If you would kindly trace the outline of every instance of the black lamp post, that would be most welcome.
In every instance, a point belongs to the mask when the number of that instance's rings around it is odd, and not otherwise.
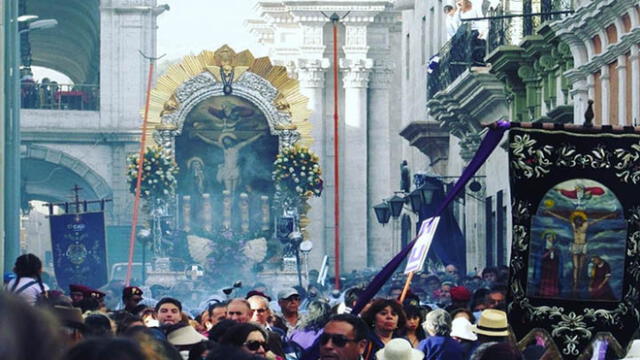
[[[409,194],[409,198],[412,210],[414,213],[418,213],[423,205],[430,205],[433,201],[433,197],[435,193],[439,188],[438,186],[429,181],[424,181],[420,186]]]
[[[433,201],[433,197],[436,191],[440,189],[440,187],[436,185],[429,181],[425,181],[419,189],[421,193],[421,198],[424,205],[430,205]]]
[[[391,216],[394,218],[398,218],[400,215],[402,211],[405,202],[404,198],[397,195],[398,194],[393,194],[395,195],[388,200],[388,201],[391,212]]]
[[[420,189],[415,189],[408,195],[412,211],[412,212],[417,213],[418,213],[423,204],[422,199],[422,193]]]
[[[383,202],[373,207],[376,215],[376,217],[379,223],[383,225],[388,223],[391,215],[391,210],[389,204],[385,201],[383,201]]]

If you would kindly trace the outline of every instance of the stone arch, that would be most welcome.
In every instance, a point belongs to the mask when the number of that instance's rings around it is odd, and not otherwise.
[[[233,90],[232,94],[247,100],[256,106],[266,117],[271,134],[279,136],[280,140],[280,146],[294,144],[300,136],[296,130],[287,130],[291,125],[291,119],[289,115],[279,110],[274,104],[278,95],[278,91],[270,82],[258,75],[250,72],[245,72],[233,84]],[[176,135],[181,134],[186,118],[193,108],[203,101],[211,97],[224,96],[223,84],[217,81],[210,72],[203,72],[185,82],[176,90],[176,97],[179,103],[175,111],[160,118],[163,126],[172,125],[176,130]]]
[[[102,176],[97,173],[81,160],[59,150],[49,148],[43,145],[27,145],[27,149],[21,155],[21,161],[33,160],[37,164],[44,163],[59,167],[63,171],[65,170],[76,176],[84,182],[82,185],[88,186],[88,191],[98,199],[108,198],[112,197],[113,191],[111,187]],[[39,194],[37,195],[49,196],[51,201],[69,200],[67,199],[60,199],[60,196],[55,194]],[[44,185],[48,178],[40,179],[38,181]],[[54,168],[50,173],[49,177],[54,176],[53,171],[59,168]],[[26,184],[28,190],[29,184]]]

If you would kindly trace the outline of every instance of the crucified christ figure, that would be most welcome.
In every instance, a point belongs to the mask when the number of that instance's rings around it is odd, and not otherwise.
[[[238,141],[232,133],[224,133],[220,136],[218,141],[213,141],[207,138],[201,137],[202,140],[208,143],[216,146],[222,149],[224,156],[224,162],[218,166],[218,170],[216,178],[218,182],[224,184],[226,190],[228,190],[232,195],[240,182],[240,175],[239,160],[240,150],[261,137],[264,133],[260,133],[250,138],[243,141]]]
[[[615,217],[615,213],[606,215],[596,219],[589,221],[586,213],[582,211],[573,211],[568,218],[554,212],[548,210],[544,212],[560,220],[568,222],[572,226],[573,232],[573,241],[570,247],[570,252],[572,256],[573,272],[573,291],[576,292],[578,288],[580,278],[580,274],[585,262],[587,251],[587,231],[589,226],[608,218]]]

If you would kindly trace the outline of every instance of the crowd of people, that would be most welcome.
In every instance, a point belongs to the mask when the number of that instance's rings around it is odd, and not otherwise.
[[[99,88],[94,85],[62,85],[45,77],[40,82],[36,82],[32,76],[24,76],[21,81],[21,107],[25,109],[54,109],[77,110],[98,110]]]
[[[13,276],[5,277],[5,291],[0,292],[0,359],[107,360],[253,359],[422,360],[541,359],[549,345],[542,336],[538,336],[524,349],[518,349],[509,328],[505,306],[505,282],[509,270],[505,268],[487,268],[479,275],[460,276],[455,266],[448,265],[443,272],[418,275],[403,303],[399,301],[401,276],[392,279],[382,295],[372,300],[358,316],[350,314],[372,272],[355,272],[343,278],[344,291],[327,291],[312,278],[308,288],[283,288],[275,294],[264,284],[258,283],[246,288],[238,288],[230,298],[213,294],[198,308],[186,309],[180,299],[166,294],[156,302],[139,286],[127,286],[122,289],[120,302],[113,309],[105,304],[105,292],[80,284],[70,285],[65,294],[61,289],[50,289],[41,278],[42,263],[35,255],[25,253],[16,260]]]

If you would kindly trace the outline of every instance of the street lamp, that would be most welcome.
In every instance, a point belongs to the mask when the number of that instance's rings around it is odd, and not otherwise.
[[[423,205],[429,205],[433,202],[433,198],[435,193],[439,188],[438,186],[427,179],[425,179],[420,186],[413,191],[409,194],[409,198],[411,205],[412,210],[414,213],[418,213]]]
[[[404,198],[397,195],[397,193],[388,200],[388,201],[391,212],[391,216],[395,219],[399,217],[402,211],[405,202]]]
[[[45,19],[41,20],[37,20],[32,22],[29,22],[27,27],[24,29],[19,30],[19,34],[22,34],[26,32],[31,31],[43,29],[47,29],[52,28],[58,25],[58,21],[55,19]]]
[[[391,210],[389,204],[385,201],[383,199],[383,202],[373,207],[376,215],[376,217],[379,223],[383,225],[388,223],[391,215]]]

